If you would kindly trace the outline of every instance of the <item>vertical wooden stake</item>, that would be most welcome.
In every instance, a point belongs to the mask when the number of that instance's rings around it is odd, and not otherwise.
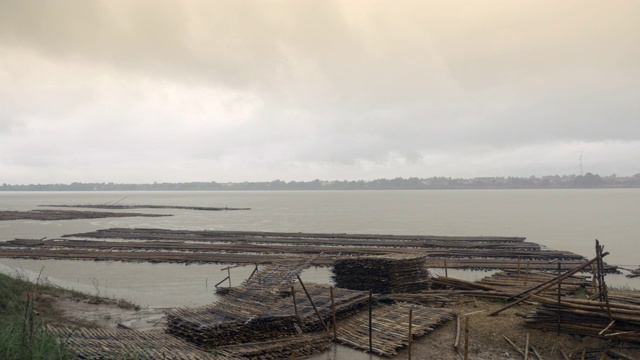
[[[371,353],[373,352],[372,337],[372,290],[370,290],[369,293],[369,341],[369,352]]]
[[[520,280],[521,268],[521,256],[518,256],[517,268],[517,272],[518,276],[517,278],[518,282]]]
[[[525,340],[525,345],[524,360],[528,360],[529,346],[529,335],[527,332]]]
[[[332,285],[330,288],[331,302],[332,312],[333,330],[334,340],[337,340],[337,325],[335,308],[334,295],[334,289]]]
[[[445,277],[448,277],[447,260],[445,259],[444,259],[444,263]]]
[[[527,266],[525,276],[524,286],[527,286],[528,281],[528,277],[530,268],[530,260],[527,260]]]
[[[412,312],[413,308],[411,306],[410,308],[409,317],[409,321],[408,340],[408,359],[411,360],[412,356]]]
[[[293,284],[291,287],[291,291],[292,295],[294,308],[296,318],[297,316],[298,318],[298,312],[296,300],[295,294],[295,290]]]
[[[233,286],[231,284],[230,268],[227,268],[228,273],[229,287]]]
[[[208,276],[205,281],[205,289],[208,290]]]
[[[468,355],[469,349],[468,351],[469,345],[469,317],[468,315],[465,319],[465,339],[464,356],[464,360],[468,360]]]
[[[557,332],[558,336],[560,334],[561,324],[561,283],[562,285],[561,276],[561,264],[562,263],[558,262],[558,278],[557,299]]]
[[[291,353],[291,360],[295,360],[295,353],[293,350]]]

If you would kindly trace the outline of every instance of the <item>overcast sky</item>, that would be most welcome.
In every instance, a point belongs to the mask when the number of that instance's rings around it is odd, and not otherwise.
[[[539,0],[525,1],[201,1],[54,1],[0,0],[0,183],[235,181],[342,179],[449,176],[456,177],[577,174],[581,155],[585,172],[625,175],[640,173],[640,1]]]

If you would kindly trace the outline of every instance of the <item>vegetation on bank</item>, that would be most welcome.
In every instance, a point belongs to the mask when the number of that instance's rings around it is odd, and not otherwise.
[[[73,355],[66,346],[58,341],[56,337],[46,331],[43,319],[39,316],[38,303],[42,294],[41,290],[54,291],[56,287],[37,285],[23,279],[0,274],[0,358],[9,360],[72,359]]]

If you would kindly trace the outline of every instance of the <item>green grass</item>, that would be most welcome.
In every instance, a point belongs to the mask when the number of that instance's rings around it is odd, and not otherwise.
[[[72,359],[73,355],[64,345],[58,342],[56,337],[46,331],[42,320],[37,317],[35,306],[39,295],[37,286],[23,279],[0,274],[0,359],[13,360],[43,360]]]

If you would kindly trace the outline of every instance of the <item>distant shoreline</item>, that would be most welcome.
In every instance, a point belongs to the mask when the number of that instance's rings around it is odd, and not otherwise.
[[[469,179],[440,177],[422,178],[413,177],[409,178],[380,179],[372,180],[338,180],[288,181],[276,180],[268,182],[233,182],[219,183],[214,181],[208,182],[153,183],[145,184],[107,183],[85,183],[75,182],[68,184],[0,184],[0,191],[8,192],[13,191],[168,191],[254,191],[309,190],[493,190],[508,189],[512,190],[525,189],[603,189],[626,188],[640,188],[640,174],[628,177],[623,177],[614,175],[604,176],[588,173],[584,175],[560,175],[536,177],[478,177]]]

